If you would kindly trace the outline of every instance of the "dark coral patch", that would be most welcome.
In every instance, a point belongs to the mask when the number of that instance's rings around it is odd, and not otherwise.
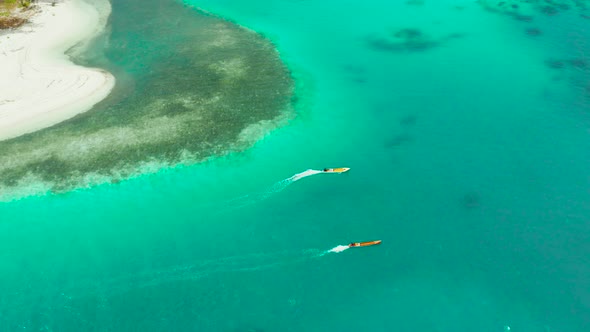
[[[559,11],[556,7],[550,6],[542,6],[540,10],[543,14],[550,15],[550,16],[555,15],[559,13]]]
[[[581,58],[575,58],[577,59],[572,59],[568,61],[571,66],[576,68],[584,70],[589,68],[589,63],[587,59]]]
[[[542,33],[540,29],[536,28],[529,28],[525,29],[525,31],[528,36],[534,36],[532,37],[540,36]]]
[[[481,200],[480,195],[476,192],[469,192],[465,194],[464,194],[462,198],[461,202],[464,207],[468,209],[471,209],[479,207],[481,203],[480,200]]]
[[[414,6],[420,6],[424,5],[425,1],[423,0],[408,0],[404,3],[407,5]]]
[[[549,68],[556,69],[573,68],[579,70],[585,70],[590,69],[590,62],[585,58],[575,58],[571,59],[552,59],[546,60],[546,64]]]
[[[411,28],[407,28],[399,30],[393,34],[394,37],[399,38],[406,40],[414,40],[423,39],[424,37],[423,33],[419,29]]]
[[[417,121],[417,117],[414,115],[409,115],[402,117],[399,121],[400,125],[407,126],[411,126],[415,125]]]
[[[420,29],[412,28],[404,28],[391,33],[389,38],[378,37],[372,36],[367,39],[369,46],[375,50],[386,52],[423,52],[440,46],[451,40],[463,37],[463,34],[453,33],[437,39],[431,37],[424,33]]]
[[[578,10],[583,16],[588,7],[588,2],[584,0],[512,0],[500,1],[500,2],[492,0],[481,0],[476,1],[487,10],[514,17],[516,19],[523,20],[523,18],[532,19],[531,13],[538,13],[550,16],[555,16],[562,12],[572,10]]]
[[[405,133],[401,133],[401,134],[396,135],[389,139],[384,143],[384,147],[389,148],[395,148],[405,144],[412,141],[412,137],[409,134]]]
[[[545,61],[546,66],[553,69],[560,69],[565,68],[566,63],[565,62],[560,60],[551,59]]]

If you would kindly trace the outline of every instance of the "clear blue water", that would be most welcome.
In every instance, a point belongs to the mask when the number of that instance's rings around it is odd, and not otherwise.
[[[448,0],[416,6],[384,1],[186,0],[190,4],[264,34],[275,43],[298,83],[298,115],[289,125],[274,131],[247,151],[190,167],[181,167],[123,182],[59,195],[26,199],[0,205],[0,330],[73,331],[336,331],[350,330],[403,331],[477,331],[576,332],[590,329],[590,250],[589,221],[590,181],[589,98],[583,85],[589,78],[586,68],[551,69],[546,60],[580,58],[589,52],[587,21],[570,12],[525,23],[483,10],[475,3]],[[392,40],[392,33],[407,28],[417,29],[437,43],[426,49],[375,48],[371,40]],[[308,168],[350,166],[352,171],[341,175],[314,175],[286,185],[278,182]],[[382,238],[381,246],[321,255],[338,244]],[[533,25],[544,32],[541,36],[528,36],[524,29]]]

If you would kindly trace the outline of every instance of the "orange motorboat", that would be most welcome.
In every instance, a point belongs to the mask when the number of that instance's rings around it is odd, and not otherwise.
[[[346,172],[351,169],[349,168],[344,167],[340,168],[324,168],[323,171],[325,173],[342,173]]]
[[[381,244],[382,240],[373,240],[375,241],[358,242],[354,243],[354,242],[349,244],[349,247],[363,247],[376,245]]]

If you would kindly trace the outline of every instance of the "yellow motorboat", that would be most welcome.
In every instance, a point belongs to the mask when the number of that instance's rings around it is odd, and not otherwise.
[[[346,172],[350,170],[350,168],[343,167],[341,168],[324,168],[323,171],[325,173],[342,173]]]
[[[349,247],[363,247],[376,245],[381,244],[382,240],[373,240],[375,241],[358,242],[354,242],[349,244]]]

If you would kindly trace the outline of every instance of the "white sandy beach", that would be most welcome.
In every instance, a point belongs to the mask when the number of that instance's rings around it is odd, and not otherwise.
[[[78,66],[73,64],[63,52],[95,36],[105,28],[106,18],[110,13],[110,5],[107,0],[99,0],[101,10],[81,0],[62,0],[52,6],[50,2],[37,2],[38,11],[27,24],[16,30],[0,33],[0,140],[12,138],[57,124],[89,109],[108,95],[116,83],[114,76],[103,70]]]

